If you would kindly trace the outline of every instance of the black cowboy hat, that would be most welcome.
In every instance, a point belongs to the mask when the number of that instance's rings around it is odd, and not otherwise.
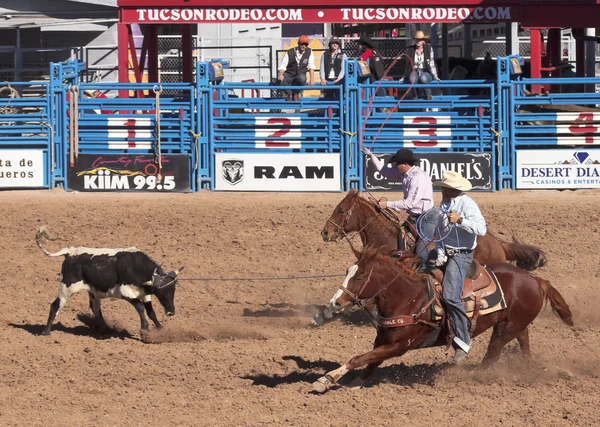
[[[397,151],[395,155],[394,155],[389,159],[389,163],[402,164],[408,164],[412,165],[416,164],[418,160],[414,157],[414,153],[409,149],[404,148]]]
[[[332,37],[329,41],[329,46],[330,48],[333,43],[337,43],[338,45],[342,45],[341,44],[340,40],[336,37]]]
[[[359,39],[358,43],[363,45],[369,48],[374,49],[376,48],[376,46],[369,36],[365,35],[361,35]]]

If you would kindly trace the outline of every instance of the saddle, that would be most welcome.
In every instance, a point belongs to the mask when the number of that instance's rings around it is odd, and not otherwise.
[[[490,310],[499,306],[498,310],[506,307],[502,290],[494,273],[488,267],[482,266],[478,261],[473,261],[468,270],[461,295],[461,299],[468,317],[476,316],[479,314],[487,314],[497,310]],[[433,320],[439,320],[444,314],[444,310],[442,301],[442,290],[443,274],[441,270],[437,269],[430,272],[431,276],[434,280],[430,280],[430,287],[433,288],[432,297],[435,296],[435,301],[432,305],[432,316]]]

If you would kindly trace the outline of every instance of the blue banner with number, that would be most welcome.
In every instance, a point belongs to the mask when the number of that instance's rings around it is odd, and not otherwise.
[[[68,177],[70,189],[78,191],[124,191],[179,192],[191,191],[190,180],[190,159],[188,155],[175,154],[171,155],[162,155],[160,162],[154,155],[116,154],[80,154],[74,167],[70,168]]]

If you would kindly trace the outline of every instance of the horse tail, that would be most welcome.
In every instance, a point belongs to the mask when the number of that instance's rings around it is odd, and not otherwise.
[[[507,242],[499,240],[505,253],[507,260],[516,262],[517,267],[521,268],[527,271],[532,271],[546,265],[547,261],[545,252],[535,246],[524,244],[513,237],[513,242]]]
[[[572,328],[574,328],[574,325],[571,310],[561,294],[559,293],[557,289],[552,286],[549,281],[540,278],[536,276],[534,276],[537,281],[540,285],[544,294],[545,298],[550,304],[555,315],[557,315],[561,320]]]

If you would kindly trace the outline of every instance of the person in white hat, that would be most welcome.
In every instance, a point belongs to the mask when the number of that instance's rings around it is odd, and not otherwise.
[[[433,186],[441,186],[443,200],[440,205],[440,210],[444,225],[453,228],[449,230],[444,230],[439,234],[446,237],[441,241],[437,242],[437,254],[436,267],[446,266],[442,285],[443,289],[442,295],[455,336],[453,342],[455,350],[454,363],[458,363],[466,357],[470,349],[470,339],[466,314],[460,298],[463,289],[465,276],[473,260],[473,251],[476,246],[476,237],[485,235],[487,230],[486,223],[476,202],[464,193],[472,188],[471,183],[457,172],[445,171],[442,181],[434,182]]]

